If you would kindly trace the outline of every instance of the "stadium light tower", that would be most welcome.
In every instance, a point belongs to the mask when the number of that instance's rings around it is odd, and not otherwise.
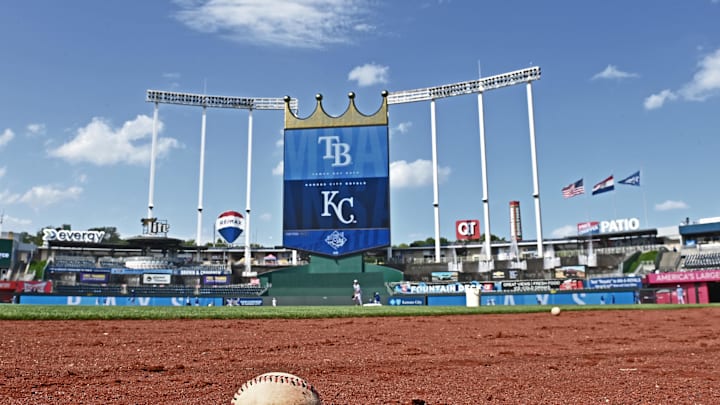
[[[148,206],[148,218],[153,218],[154,200],[154,186],[157,137],[157,127],[159,103],[202,107],[201,140],[197,218],[196,246],[200,246],[202,242],[202,232],[203,188],[206,132],[206,108],[219,108],[242,109],[248,110],[248,144],[246,194],[245,237],[245,271],[243,275],[250,276],[251,272],[250,232],[252,147],[253,125],[252,116],[253,110],[283,110],[287,107],[283,98],[269,98],[235,97],[162,91],[158,90],[147,90],[146,101],[154,103],[153,125]],[[291,99],[290,107],[293,111],[297,111],[298,107],[297,99]]]
[[[531,82],[540,79],[541,73],[539,66],[525,69],[519,70],[469,81],[413,90],[390,92],[387,101],[389,105],[396,104],[426,101],[430,101],[431,111],[431,132],[434,200],[433,204],[435,216],[435,262],[440,263],[439,198],[438,183],[437,140],[435,116],[435,103],[436,99],[472,94],[478,94],[478,111],[480,131],[480,139],[482,174],[485,239],[484,248],[487,262],[492,259],[490,243],[489,201],[485,143],[485,133],[483,103],[483,92],[526,83],[530,133],[531,155],[533,171],[533,196],[535,204],[535,210],[538,256],[543,258],[543,248],[536,149]]]

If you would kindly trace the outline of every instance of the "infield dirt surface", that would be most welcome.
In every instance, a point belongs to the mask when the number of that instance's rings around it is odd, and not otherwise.
[[[324,404],[460,404],[497,403],[518,404],[720,404],[720,308],[687,308],[672,310],[563,311],[559,317],[544,313],[518,314],[287,320],[41,321],[0,321],[0,404],[228,404],[239,387],[254,376],[271,371],[284,371],[304,378],[318,389]]]

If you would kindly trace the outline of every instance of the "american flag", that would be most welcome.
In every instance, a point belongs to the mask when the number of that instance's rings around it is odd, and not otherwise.
[[[579,195],[584,194],[585,190],[583,184],[583,179],[578,180],[578,181],[567,186],[562,189],[562,193],[564,198],[570,198]]]

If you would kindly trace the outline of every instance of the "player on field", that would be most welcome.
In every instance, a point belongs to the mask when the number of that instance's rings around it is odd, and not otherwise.
[[[353,301],[356,305],[362,305],[362,291],[360,285],[357,280],[353,280],[353,293],[352,297]]]

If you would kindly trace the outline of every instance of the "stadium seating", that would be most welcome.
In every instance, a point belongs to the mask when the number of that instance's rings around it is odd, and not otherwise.
[[[93,268],[96,266],[95,262],[93,258],[88,256],[68,256],[56,255],[53,260],[51,266],[59,268]]]
[[[720,252],[708,252],[706,253],[698,253],[690,254],[686,255],[685,259],[681,266],[685,269],[720,269]]]

